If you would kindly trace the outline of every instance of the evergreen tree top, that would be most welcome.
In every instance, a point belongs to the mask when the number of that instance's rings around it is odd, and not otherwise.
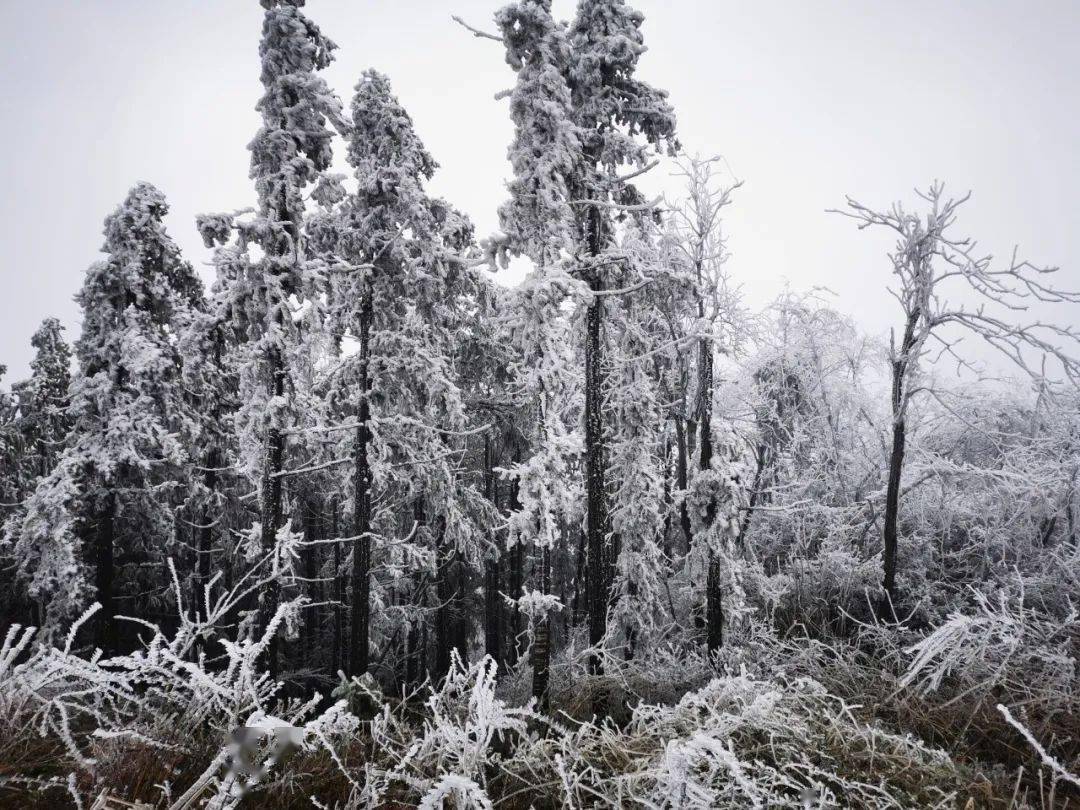
[[[261,79],[265,91],[256,106],[263,119],[263,125],[249,146],[252,155],[250,175],[255,181],[263,213],[275,221],[288,219],[299,222],[303,214],[302,188],[316,179],[332,163],[331,134],[327,118],[341,127],[340,102],[322,79],[314,75],[332,62],[335,43],[323,35],[318,26],[297,10],[302,3],[283,2],[263,2],[266,10],[260,47]]]
[[[500,222],[514,250],[527,253],[538,266],[555,260],[568,241],[573,215],[569,201],[568,181],[575,173],[580,159],[581,147],[571,109],[571,96],[566,77],[570,56],[564,28],[552,18],[549,3],[536,0],[523,0],[498,11],[494,20],[503,34],[507,61],[517,74],[517,82],[510,100],[510,113],[515,125],[515,137],[508,153],[515,177],[510,184],[511,199],[500,208]]]
[[[365,71],[356,86],[352,106],[353,129],[348,150],[348,162],[355,168],[361,194],[370,198],[373,204],[386,197],[394,196],[400,186],[405,185],[420,187],[423,181],[432,177],[437,165],[416,133],[410,116],[393,93],[389,78],[376,70],[370,69]]]
[[[674,148],[676,118],[665,92],[634,77],[639,58],[646,50],[640,28],[645,17],[622,0],[580,0],[570,34],[573,57],[569,77],[577,121],[587,138],[586,147],[600,164],[610,167],[642,161],[645,147],[635,142],[634,135],[643,134],[648,144],[659,147],[663,142]]]

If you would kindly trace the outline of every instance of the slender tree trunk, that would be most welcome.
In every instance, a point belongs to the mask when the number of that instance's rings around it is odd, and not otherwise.
[[[110,491],[106,496],[97,514],[96,527],[96,580],[97,600],[102,606],[99,616],[98,629],[98,644],[106,655],[118,653],[118,639],[116,630],[114,588],[115,575],[114,562],[115,520],[115,497]]]
[[[587,515],[587,596],[589,615],[589,644],[594,647],[600,647],[606,635],[606,620],[608,608],[606,539],[607,521],[603,421],[602,365],[603,361],[602,332],[602,299],[597,298],[589,305],[586,316],[585,369],[585,480]],[[602,674],[602,661],[598,654],[590,657],[589,669],[592,674]],[[592,289],[599,289],[599,284],[594,284]]]
[[[741,523],[739,537],[745,539],[750,528],[753,512],[759,499],[762,480],[767,458],[767,446],[763,443],[758,446],[756,468],[747,507]]]
[[[899,356],[892,361],[892,383],[891,400],[893,420],[892,445],[890,454],[883,533],[883,586],[885,593],[885,602],[882,606],[882,615],[895,618],[895,582],[897,566],[898,524],[900,489],[906,445],[906,395],[905,386],[911,353],[915,340],[915,331],[921,312],[916,308],[908,317]]]
[[[302,560],[305,580],[304,587],[313,605],[306,607],[304,613],[302,649],[303,660],[300,665],[306,668],[312,666],[317,648],[317,638],[321,618],[319,604],[322,600],[319,590],[317,561],[316,554],[318,548],[316,544],[320,537],[320,524],[321,504],[313,498],[305,506],[305,540],[311,543],[302,549]]]
[[[453,555],[445,536],[445,517],[439,516],[436,520],[437,527],[436,538],[436,594],[437,602],[435,622],[436,653],[435,658],[435,682],[441,682],[449,672],[451,661],[451,635],[452,613],[455,601],[456,590],[452,581],[453,573]]]
[[[663,479],[663,498],[665,518],[661,529],[660,544],[666,559],[670,561],[673,557],[672,532],[672,507],[673,503],[671,473],[671,445],[670,438],[665,434],[662,445],[662,454],[663,462],[661,472]]]
[[[425,650],[426,646],[426,636],[423,632],[424,627],[423,622],[409,620],[406,641],[406,682],[409,689],[414,688],[419,682],[421,673],[427,666],[422,667],[422,658],[426,658]],[[423,495],[419,495],[413,502],[414,518],[418,533],[426,524],[426,518]],[[420,581],[419,575],[414,574],[414,586],[412,600],[414,606],[424,601],[424,590]]]
[[[216,490],[217,484],[217,473],[215,468],[218,464],[218,454],[213,450],[207,455],[205,463],[208,469],[204,472],[203,483],[208,493],[208,501],[201,511],[200,524],[198,537],[197,588],[195,605],[196,613],[200,615],[199,609],[204,603],[205,589],[211,578],[213,553],[214,523],[213,517],[214,513],[209,502]]]
[[[722,647],[725,620],[722,599],[720,562],[714,554],[710,551],[708,566],[706,587],[707,591],[706,618],[707,648],[710,653],[717,651]]]
[[[485,557],[485,576],[484,583],[485,605],[485,651],[501,668],[503,663],[501,631],[502,619],[502,600],[500,594],[500,577],[499,565],[501,552],[497,530],[493,530],[491,540],[496,548]],[[495,457],[490,434],[486,433],[484,450],[485,454],[485,494],[497,512],[499,507],[498,496],[498,485],[494,470]]]
[[[350,675],[357,676],[366,673],[369,665],[370,581],[371,551],[371,474],[369,456],[370,432],[370,382],[369,378],[370,332],[372,305],[370,294],[366,294],[362,305],[359,327],[359,417],[354,449],[355,463],[353,531],[355,537],[353,553],[352,580],[352,620],[350,630]]]
[[[207,500],[200,512],[198,533],[195,590],[193,597],[193,609],[196,619],[206,619],[204,608],[206,589],[211,578],[213,557],[214,521],[214,511],[211,506],[211,501],[217,488],[218,479],[216,467],[221,463],[216,448],[211,448],[204,457],[205,468],[203,475],[203,484],[207,493]],[[201,635],[197,640],[195,648],[197,652],[204,650],[205,640]]]
[[[501,617],[500,575],[498,558],[490,556],[485,561],[485,653],[502,666],[502,658]]]
[[[333,542],[333,620],[331,662],[329,676],[333,679],[337,678],[337,673],[345,669],[342,661],[344,593],[343,576],[341,572],[341,542]],[[338,503],[337,496],[332,496],[329,503],[329,529],[331,537],[337,539],[339,535],[338,512]]]
[[[533,668],[532,695],[537,701],[538,710],[542,713],[547,713],[549,705],[549,677],[551,642],[551,632],[550,617],[546,616],[536,625],[531,656],[531,661]],[[541,574],[540,578],[541,592],[545,594],[551,593],[551,549],[545,546],[541,549],[540,560]]]
[[[522,595],[524,580],[525,557],[523,544],[519,539],[509,551],[509,583],[511,596],[516,599]],[[518,647],[520,635],[523,631],[521,611],[514,606],[511,613],[511,635],[508,657],[509,666],[515,666],[518,660]],[[517,511],[521,509],[521,504],[519,498],[519,483],[515,480],[511,483],[510,492],[510,511]],[[516,450],[512,458],[515,464],[520,463],[520,455]]]
[[[685,421],[680,417],[675,417],[677,452],[676,485],[679,490],[685,494],[688,486],[688,453]],[[679,519],[683,537],[683,553],[688,552],[692,543],[691,522],[685,496],[683,498],[680,507]]]
[[[573,624],[577,626],[583,622],[588,614],[587,605],[586,571],[587,565],[587,545],[586,534],[585,530],[579,530],[575,564],[573,607]]]
[[[703,471],[710,469],[713,453],[711,430],[711,421],[713,378],[713,361],[711,340],[703,339],[699,343],[699,404],[698,408],[699,422],[699,469]],[[724,616],[722,597],[720,564],[711,545],[708,551],[708,568],[706,582],[706,622],[707,648],[710,653],[719,649],[723,644]],[[706,508],[706,524],[711,528],[716,518],[716,504],[711,500]]]
[[[284,456],[284,434],[275,422],[268,426],[265,444],[260,512],[261,524],[261,548],[264,555],[273,555],[276,545],[276,535],[282,521],[282,475]],[[280,584],[275,576],[269,577],[261,595],[258,627],[260,632],[265,632],[278,608]],[[282,358],[278,349],[272,348],[268,354],[271,396],[277,398],[284,396],[285,371]],[[269,642],[265,656],[265,661],[270,677],[276,679],[279,673],[278,658],[278,633],[274,633]],[[277,567],[273,560],[270,565]]]
[[[883,547],[883,586],[890,602],[894,599],[897,558],[899,495],[906,441],[906,425],[903,417],[899,417],[894,420],[884,518]]]
[[[1070,546],[1075,547],[1077,543],[1076,524],[1074,513],[1074,498],[1076,490],[1076,482],[1080,468],[1074,467],[1073,471],[1067,486],[1067,492],[1065,500],[1065,511],[1067,524],[1068,540]]]

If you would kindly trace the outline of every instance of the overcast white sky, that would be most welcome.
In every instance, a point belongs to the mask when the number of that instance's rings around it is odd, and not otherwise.
[[[681,140],[688,150],[723,155],[745,183],[727,217],[733,273],[755,306],[779,293],[786,278],[796,289],[825,284],[837,293],[835,304],[874,334],[896,321],[883,252],[891,240],[866,233],[824,209],[842,205],[846,194],[882,206],[939,177],[955,192],[975,191],[960,224],[989,251],[1005,258],[1014,243],[1034,262],[1062,265],[1061,283],[1080,289],[1080,46],[1080,2],[966,0],[840,1],[635,0],[646,17],[641,77],[669,91],[678,115]],[[246,145],[257,128],[259,5],[255,0],[0,0],[4,18],[0,97],[0,237],[3,283],[0,299],[0,362],[10,366],[5,385],[27,373],[30,336],[43,316],[58,315],[77,338],[78,312],[72,300],[87,266],[99,257],[102,221],[136,180],[151,180],[172,203],[169,228],[189,259],[200,267],[208,257],[193,227],[195,213],[238,208],[252,203]],[[453,12],[488,30],[499,0],[309,0],[306,11],[341,48],[327,78],[347,103],[358,74],[369,65],[388,73],[430,151],[443,166],[431,188],[469,213],[482,236],[494,229],[508,169],[504,153],[512,135],[505,104],[492,97],[512,82],[498,43],[473,38],[449,20]],[[1076,307],[1043,314],[1080,323]],[[572,16],[572,0],[554,0],[557,16]]]

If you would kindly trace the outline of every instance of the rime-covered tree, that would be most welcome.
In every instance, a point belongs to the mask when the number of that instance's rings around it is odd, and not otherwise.
[[[437,167],[414,131],[411,119],[392,92],[388,77],[369,69],[355,87],[347,156],[357,187],[347,196],[327,185],[328,202],[342,202],[311,224],[313,239],[330,259],[327,316],[329,329],[349,347],[327,376],[334,412],[353,417],[353,434],[342,452],[352,458],[352,551],[349,673],[360,676],[368,670],[371,645],[372,563],[375,538],[389,536],[402,514],[392,512],[377,522],[372,510],[373,491],[391,492],[399,504],[414,504],[406,511],[421,515],[409,537],[419,545],[421,558],[431,559],[437,584],[445,587],[451,562],[471,533],[468,520],[453,517],[468,487],[457,487],[452,463],[453,435],[463,428],[465,416],[454,366],[454,330],[462,328],[460,297],[472,284],[461,254],[471,241],[471,225],[451,207],[426,195],[423,186]],[[446,600],[440,600],[437,634],[440,657],[448,667],[449,649],[445,623]],[[396,569],[412,567],[400,555],[389,563]]]
[[[289,370],[298,349],[304,313],[309,316],[319,288],[318,264],[309,260],[304,245],[305,189],[317,181],[331,163],[331,125],[342,126],[340,102],[317,72],[329,66],[335,46],[300,10],[301,0],[261,0],[265,13],[259,51],[264,92],[257,105],[263,124],[250,144],[251,170],[259,203],[253,219],[239,221],[235,215],[200,216],[199,226],[207,245],[226,245],[235,227],[239,235],[232,281],[226,290],[237,331],[242,409],[239,414],[243,468],[259,482],[259,548],[275,570],[282,564],[275,550],[283,520],[283,474],[286,457],[286,429],[295,412]],[[260,595],[259,626],[265,629],[278,608],[280,577],[271,577]],[[266,653],[271,670],[276,676],[278,652],[276,634]],[[245,251],[252,242],[260,247],[263,255],[252,259]]]
[[[567,80],[571,93],[572,118],[581,140],[581,156],[569,185],[575,213],[575,275],[593,291],[585,313],[585,477],[587,516],[589,643],[600,646],[606,635],[613,557],[607,499],[604,377],[605,353],[604,321],[605,293],[609,280],[625,271],[617,248],[614,212],[649,208],[639,191],[619,171],[625,167],[639,171],[645,168],[652,149],[674,144],[675,117],[665,93],[636,78],[637,63],[645,48],[640,28],[644,17],[621,0],[581,0],[568,33],[571,51]],[[593,668],[597,670],[600,658],[593,657]]]
[[[92,596],[103,605],[98,640],[109,649],[117,643],[114,615],[118,598],[137,598],[130,588],[160,588],[164,581],[140,581],[135,573],[144,561],[157,561],[170,539],[169,489],[185,477],[186,452],[178,437],[188,413],[181,393],[177,332],[187,322],[193,301],[201,294],[201,283],[164,229],[163,220],[168,208],[163,194],[148,183],[138,183],[104,225],[106,260],[90,266],[77,299],[83,314],[82,332],[75,348],[80,368],[71,386],[70,413],[73,425],[56,467],[37,485],[15,527],[9,525],[21,573],[29,579],[29,594],[47,604],[47,620],[54,622],[85,606]]]
[[[24,438],[25,448],[22,466],[31,480],[47,475],[55,463],[71,425],[68,408],[71,379],[71,349],[62,337],[63,327],[57,318],[46,318],[32,337],[30,342],[36,353],[30,364],[32,373],[29,378],[13,387],[18,403],[20,430]]]
[[[510,371],[514,398],[535,414],[534,455],[512,468],[520,509],[511,514],[508,541],[513,546],[534,545],[539,553],[539,592],[546,596],[550,590],[551,556],[579,514],[577,487],[571,482],[570,469],[580,451],[580,436],[570,429],[567,417],[574,419],[574,360],[569,339],[569,325],[562,309],[564,302],[588,295],[583,284],[568,274],[567,258],[574,252],[574,216],[569,189],[581,160],[581,143],[573,120],[567,75],[570,53],[565,27],[554,20],[546,0],[526,0],[500,9],[495,18],[505,44],[507,61],[517,74],[510,100],[510,113],[516,132],[508,153],[514,174],[509,184],[510,198],[498,211],[510,251],[530,258],[534,268],[521,287],[508,297],[507,334],[515,352]],[[544,615],[535,622],[533,643],[534,695],[546,706],[550,641],[550,620]]]
[[[1029,302],[1080,304],[1080,294],[1052,286],[1044,279],[1058,268],[1038,267],[1013,255],[1008,265],[994,266],[992,255],[977,255],[972,240],[953,235],[958,208],[970,197],[946,198],[942,183],[935,183],[919,195],[929,206],[924,216],[906,211],[899,202],[886,211],[876,211],[848,198],[848,209],[840,212],[856,221],[860,228],[879,227],[896,233],[897,243],[889,255],[896,286],[889,291],[900,305],[904,320],[899,336],[892,332],[889,357],[891,377],[890,403],[892,418],[887,487],[883,523],[883,615],[893,616],[896,597],[901,486],[907,445],[907,423],[912,401],[921,393],[934,390],[932,382],[925,380],[928,353],[950,354],[961,366],[971,364],[955,351],[956,330],[972,332],[1035,378],[1045,373],[1031,365],[1032,356],[1053,357],[1073,384],[1080,382],[1080,363],[1074,354],[1080,338],[1071,328],[1038,321],[1028,324],[1015,324],[1008,313],[1025,309]],[[954,290],[963,290],[980,298],[979,306],[951,302],[947,296]]]
[[[725,494],[738,482],[728,482],[729,472],[720,472],[719,489],[715,500],[708,491],[718,484],[714,470],[713,414],[715,353],[719,350],[729,352],[742,337],[736,334],[739,306],[724,268],[727,256],[721,225],[721,215],[737,185],[724,187],[718,181],[714,160],[687,159],[680,163],[680,172],[686,179],[686,196],[682,205],[676,208],[672,216],[679,258],[689,276],[695,322],[689,332],[697,337],[696,390],[693,418],[698,428],[698,474],[695,479],[693,496],[699,507],[700,542],[706,562],[705,610],[707,645],[710,650],[716,650],[722,643],[724,621],[721,562],[725,546],[737,537],[740,522],[719,513],[718,499],[725,500],[732,508],[736,502]],[[722,531],[713,531],[715,524],[727,527]],[[725,466],[724,460],[718,460],[719,467]]]
[[[239,406],[237,395],[239,371],[234,367],[236,337],[232,327],[227,288],[232,281],[233,259],[238,257],[228,246],[215,250],[214,264],[219,276],[212,285],[209,301],[197,301],[186,325],[179,335],[178,346],[181,354],[184,395],[190,411],[182,437],[188,450],[191,472],[185,494],[183,519],[190,530],[194,565],[191,571],[190,607],[195,615],[206,615],[206,589],[214,575],[229,564],[222,553],[227,542],[230,528],[245,529],[246,525],[232,526],[226,505],[233,501],[233,521],[244,511],[236,507],[235,499],[243,493],[235,474],[237,453],[234,419]]]

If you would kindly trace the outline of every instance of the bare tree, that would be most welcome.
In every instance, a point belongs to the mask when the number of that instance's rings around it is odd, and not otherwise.
[[[694,158],[680,162],[680,174],[686,181],[686,200],[673,212],[673,225],[678,236],[676,243],[682,260],[690,270],[696,334],[698,347],[696,395],[693,411],[698,427],[698,470],[709,471],[713,463],[712,406],[714,382],[714,356],[719,340],[733,342],[738,310],[738,292],[731,286],[725,267],[727,253],[721,227],[723,210],[731,201],[731,194],[742,184],[724,185],[719,180],[718,167],[721,157],[708,159]],[[706,616],[707,644],[710,651],[721,647],[724,621],[720,580],[720,562],[711,545],[707,553]],[[716,520],[717,504],[711,496],[707,501],[701,527],[707,531]],[[684,442],[680,442],[680,452],[684,452]]]
[[[899,202],[884,212],[875,211],[848,197],[848,210],[833,211],[856,220],[860,229],[876,226],[888,228],[899,236],[895,247],[889,254],[896,283],[888,290],[901,306],[903,324],[899,342],[894,329],[890,342],[892,434],[883,533],[883,585],[889,613],[896,594],[898,520],[909,408],[913,398],[922,393],[937,396],[932,385],[923,379],[924,360],[933,353],[935,360],[948,353],[959,365],[972,369],[972,363],[956,352],[955,328],[977,335],[1033,377],[1041,377],[1043,367],[1032,364],[1033,356],[1054,357],[1069,380],[1075,384],[1080,376],[1080,363],[1059,346],[1059,342],[1077,344],[1080,336],[1073,328],[1037,321],[1020,326],[1008,319],[1008,313],[1026,310],[1031,302],[1080,303],[1080,293],[1063,291],[1043,282],[1057,267],[1039,267],[1018,258],[1015,248],[1008,266],[995,267],[991,255],[977,255],[974,241],[951,234],[958,210],[970,197],[970,193],[958,198],[945,197],[943,184],[935,181],[926,192],[916,192],[930,207],[923,216],[907,212]],[[946,296],[974,292],[976,304],[955,304]]]

